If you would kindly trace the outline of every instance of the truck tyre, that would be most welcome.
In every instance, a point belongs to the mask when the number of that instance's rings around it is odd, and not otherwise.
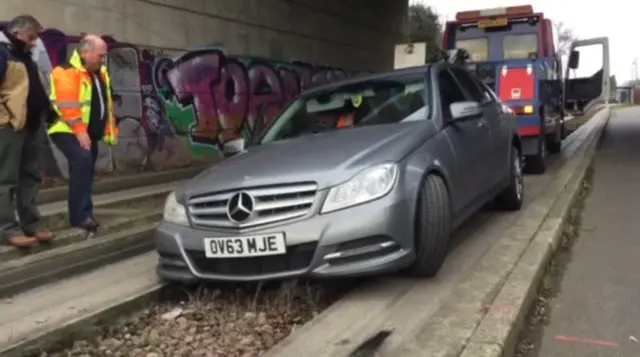
[[[415,260],[408,270],[408,275],[419,277],[434,277],[442,266],[447,254],[451,223],[451,203],[446,185],[442,178],[436,175],[427,175],[420,190],[416,213]]]
[[[547,149],[550,154],[557,154],[561,152],[562,142],[562,129],[563,123],[562,116],[556,123],[553,133],[549,134],[546,134],[546,145]],[[541,107],[541,119],[542,123],[545,123],[544,110]],[[542,129],[546,129],[544,125],[543,125]],[[545,131],[541,131],[544,133]]]
[[[560,122],[557,126],[554,133],[547,135],[547,140],[546,145],[548,150],[550,154],[557,154],[561,152],[562,148],[562,144],[564,128],[564,123]]]
[[[525,172],[531,174],[544,174],[546,171],[546,162],[547,142],[547,138],[545,134],[544,136],[545,131],[544,118],[540,121],[542,121],[540,131],[541,135],[538,136],[538,152],[533,155],[527,155],[525,158]]]
[[[525,172],[532,174],[544,174],[546,171],[546,140],[541,137],[540,139],[541,145],[540,145],[538,153],[534,155],[526,155]]]
[[[561,139],[557,138],[555,134],[552,134],[547,137],[547,146],[549,153],[553,154],[557,154],[561,152],[562,144],[562,143]]]
[[[516,211],[521,209],[523,203],[524,189],[524,185],[522,165],[522,158],[520,152],[517,147],[513,146],[511,149],[511,153],[510,160],[511,158],[509,185],[495,198],[496,204],[500,209],[510,211]]]

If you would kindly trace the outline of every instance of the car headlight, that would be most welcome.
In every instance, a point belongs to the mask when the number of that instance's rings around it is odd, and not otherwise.
[[[163,219],[164,221],[179,225],[188,226],[189,224],[186,212],[185,206],[179,203],[176,198],[175,192],[171,192],[168,196],[165,202],[164,208]]]
[[[326,213],[353,206],[378,199],[389,193],[395,184],[398,174],[398,168],[396,164],[392,163],[379,165],[365,170],[356,175],[348,181],[332,188],[331,189],[321,209],[321,213]]]

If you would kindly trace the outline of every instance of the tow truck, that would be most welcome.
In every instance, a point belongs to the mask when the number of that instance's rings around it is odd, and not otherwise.
[[[567,135],[565,128],[565,108],[568,101],[593,102],[608,95],[609,53],[607,37],[573,42],[565,75],[567,79],[563,81],[563,69],[561,56],[557,51],[557,40],[552,21],[539,12],[535,12],[531,5],[516,6],[457,12],[455,21],[448,21],[444,27],[443,50],[464,49],[469,53],[468,69],[473,71],[494,90],[503,103],[514,111],[518,118],[519,131],[522,138],[525,169],[528,173],[541,174],[546,171],[548,153],[555,154],[561,151],[562,141]],[[568,79],[569,71],[578,67],[579,53],[575,48],[598,44],[603,46],[603,69],[590,78]]]

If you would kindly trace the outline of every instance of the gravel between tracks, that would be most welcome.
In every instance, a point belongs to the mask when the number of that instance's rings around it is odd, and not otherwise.
[[[72,344],[67,341],[67,347],[34,355],[42,357],[112,357],[252,357],[260,355],[327,307],[348,289],[347,285],[328,289],[315,284],[288,282],[275,289],[199,289],[190,293],[185,301],[161,302],[119,320],[99,330],[99,337],[76,339]]]

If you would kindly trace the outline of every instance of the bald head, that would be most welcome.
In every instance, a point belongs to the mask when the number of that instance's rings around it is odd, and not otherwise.
[[[87,34],[81,38],[78,44],[78,48],[79,52],[89,51],[99,47],[106,47],[106,42],[99,36],[91,34]]]
[[[107,43],[99,36],[91,34],[87,34],[81,38],[78,44],[78,52],[84,62],[85,67],[90,71],[97,71],[104,62],[107,51]]]

